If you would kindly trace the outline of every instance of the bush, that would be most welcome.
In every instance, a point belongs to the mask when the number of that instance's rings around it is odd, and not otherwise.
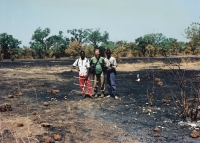
[[[75,41],[71,43],[69,48],[65,50],[66,55],[69,57],[75,57],[79,56],[79,54],[83,49],[82,45],[77,41]]]

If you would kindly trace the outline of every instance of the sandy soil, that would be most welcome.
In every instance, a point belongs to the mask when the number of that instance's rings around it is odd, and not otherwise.
[[[0,117],[0,142],[4,143],[7,142],[11,143],[20,142],[41,142],[43,136],[47,135],[51,137],[55,134],[61,135],[63,143],[73,142],[94,143],[99,143],[108,142],[112,143],[121,142],[127,143],[152,142],[200,142],[200,139],[194,139],[189,137],[192,128],[178,126],[178,121],[182,120],[180,117],[175,123],[171,123],[175,117],[176,107],[174,104],[164,105],[162,99],[171,98],[168,89],[170,88],[176,95],[180,92],[177,86],[177,80],[171,71],[178,69],[178,66],[183,71],[186,79],[189,80],[199,77],[200,62],[198,62],[198,58],[164,59],[159,58],[151,59],[139,58],[137,59],[124,59],[119,62],[116,80],[119,100],[111,98],[81,99],[81,96],[77,78],[78,74],[77,71],[71,69],[72,60],[19,60],[11,63],[7,61],[0,62],[0,104],[9,103],[12,107],[12,111],[5,112],[1,112]],[[162,88],[158,87],[153,84],[153,77],[158,77],[162,78],[165,84]],[[155,92],[154,97],[154,108],[148,105],[147,92]],[[53,88],[60,91],[57,93],[47,93],[47,91]],[[140,74],[141,82],[136,82],[136,74]],[[51,127],[42,127],[41,123],[48,123]],[[152,131],[157,127],[161,130],[157,132]],[[154,137],[155,132],[160,134],[160,137]],[[8,95],[13,95],[15,98],[8,98]],[[23,123],[22,127],[17,126],[18,123]],[[44,102],[48,102],[48,106],[43,105]],[[22,92],[22,97],[18,94]]]

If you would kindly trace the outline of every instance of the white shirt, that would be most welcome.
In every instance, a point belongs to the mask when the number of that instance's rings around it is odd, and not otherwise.
[[[82,76],[86,76],[87,74],[87,69],[90,68],[90,64],[89,59],[85,58],[83,60],[80,58],[76,60],[73,64],[73,66],[78,66],[79,68],[79,75]]]
[[[112,68],[116,68],[117,67],[117,63],[115,58],[114,57],[110,57],[108,60],[107,57],[104,59],[104,61],[106,65],[106,67],[110,67],[110,64],[112,64]]]

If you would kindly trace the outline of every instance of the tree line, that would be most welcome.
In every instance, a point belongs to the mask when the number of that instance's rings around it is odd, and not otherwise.
[[[20,47],[21,41],[6,33],[0,34],[0,59],[9,59],[13,60],[17,58],[46,58],[73,57],[78,57],[81,50],[85,50],[87,56],[89,57],[93,55],[94,49],[100,49],[101,53],[104,53],[105,50],[110,49],[113,53],[116,58],[125,57],[147,57],[166,56],[171,55],[200,54],[200,23],[192,23],[189,27],[185,29],[185,36],[190,42],[180,42],[173,38],[169,38],[165,37],[162,33],[155,33],[147,34],[143,36],[139,37],[132,42],[128,42],[122,40],[114,42],[109,40],[109,33],[105,31],[106,32],[101,33],[99,28],[95,30],[91,29],[77,29],[67,30],[67,32],[72,37],[64,37],[62,31],[58,31],[58,35],[54,35],[50,36],[51,30],[48,28],[42,29],[39,27],[35,30],[29,43],[31,47],[25,47],[27,46]]]

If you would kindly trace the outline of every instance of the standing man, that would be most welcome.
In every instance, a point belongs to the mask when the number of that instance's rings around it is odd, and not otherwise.
[[[78,67],[79,73],[79,80],[80,86],[82,93],[82,98],[85,98],[85,87],[87,88],[89,96],[93,99],[94,97],[92,95],[92,88],[90,83],[90,79],[89,72],[90,64],[89,59],[85,57],[85,53],[86,52],[82,51],[80,53],[80,58],[76,60],[73,64],[73,68],[74,68]]]
[[[116,94],[116,84],[115,80],[116,72],[117,63],[115,58],[111,56],[111,52],[112,51],[108,50],[106,52],[106,58],[104,59],[105,61],[106,66],[107,70],[105,72],[105,79],[109,94],[116,99],[118,99],[117,95]]]
[[[101,96],[99,96],[103,98],[104,96],[105,88],[104,77],[103,68],[105,63],[104,62],[104,58],[102,57],[100,57],[100,52],[97,48],[97,50],[95,50],[95,56],[91,58],[90,65],[91,67],[95,67],[93,68],[95,69],[93,74],[94,86],[93,84],[94,90],[94,95],[96,99],[98,96],[97,91],[98,93],[98,85],[100,85]]]

